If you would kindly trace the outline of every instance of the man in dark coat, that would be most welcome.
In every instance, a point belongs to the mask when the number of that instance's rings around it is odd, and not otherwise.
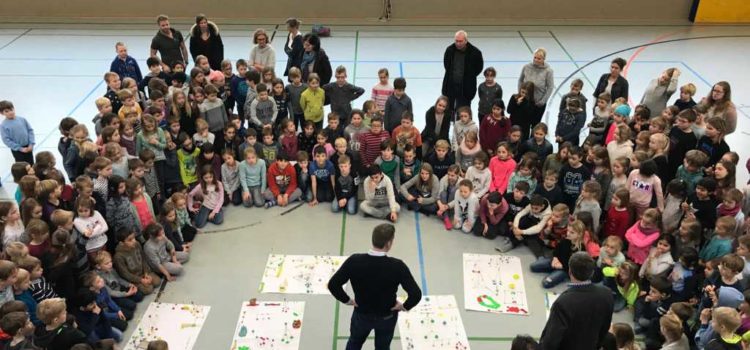
[[[462,106],[470,106],[472,100],[475,96],[477,91],[477,76],[482,72],[484,63],[482,54],[480,50],[468,42],[468,37],[466,31],[460,30],[455,35],[455,42],[446,48],[444,56],[444,63],[445,73],[442,86],[442,94],[448,97],[449,101],[448,110],[455,111]]]
[[[595,350],[600,348],[610,327],[613,311],[613,299],[611,291],[605,287],[592,284],[591,280],[595,267],[595,261],[585,251],[573,254],[569,260],[569,275],[571,282],[568,289],[559,296],[552,306],[549,318],[542,333],[540,341],[543,350]]]

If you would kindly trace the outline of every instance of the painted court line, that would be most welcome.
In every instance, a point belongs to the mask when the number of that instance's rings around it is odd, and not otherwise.
[[[562,43],[553,32],[553,31],[550,30],[549,32],[552,37],[560,47],[570,60],[576,67],[576,68],[580,68],[579,66],[570,53]],[[595,86],[583,70],[581,72],[586,80],[591,86]]]
[[[26,31],[17,36],[9,42],[4,45],[1,48],[0,46],[0,50],[2,50],[9,46],[19,39],[27,34],[33,30],[31,29],[27,29]]]
[[[334,314],[333,334],[332,339],[332,349],[337,350],[338,343],[337,339],[339,338],[338,334],[340,304],[341,304],[338,300],[334,300],[335,307]],[[345,209],[342,214],[342,219],[339,252],[339,256],[343,255],[345,243],[346,223],[347,214]]]
[[[426,278],[424,259],[423,249],[420,220],[420,215],[418,211],[414,211],[415,219],[416,236],[418,253],[418,258],[421,278],[422,292],[423,295],[429,295],[428,290]]]

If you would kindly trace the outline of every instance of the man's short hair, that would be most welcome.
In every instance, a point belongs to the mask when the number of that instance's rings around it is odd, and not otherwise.
[[[394,239],[395,235],[395,226],[391,224],[386,223],[378,225],[374,229],[372,235],[372,243],[373,247],[380,249],[385,248],[386,244]]]
[[[585,281],[590,280],[593,274],[595,267],[595,263],[593,259],[585,252],[578,252],[573,254],[569,260],[569,272],[572,277],[579,281]]]

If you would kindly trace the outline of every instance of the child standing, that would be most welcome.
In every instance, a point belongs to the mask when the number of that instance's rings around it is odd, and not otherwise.
[[[272,87],[273,97],[275,103],[278,111],[276,120],[278,121],[283,120],[289,118],[288,105],[288,96],[285,90],[283,81],[279,78],[274,78],[272,83]]]
[[[381,148],[381,144],[385,141],[389,140],[390,136],[389,132],[383,129],[383,121],[381,117],[376,117],[371,120],[369,132],[365,132],[360,135],[360,157],[363,168],[368,168],[373,164],[380,154]]]
[[[348,141],[349,149],[358,161],[361,146],[360,139],[360,135],[370,130],[368,126],[364,125],[364,114],[360,109],[356,109],[351,112],[350,122],[351,123],[344,128],[344,136]]]
[[[143,150],[148,149],[154,153],[154,170],[155,168],[159,184],[160,192],[164,193],[165,184],[164,181],[166,169],[166,156],[164,152],[166,145],[166,137],[163,130],[157,127],[157,121],[153,116],[147,115],[143,115],[143,127],[136,139],[136,151],[139,155]]]
[[[521,133],[521,139],[524,140],[528,139],[531,122],[534,118],[535,111],[534,98],[534,84],[530,80],[520,85],[519,89],[517,94],[512,95],[509,101],[507,110],[510,115],[511,124],[519,126]]]
[[[639,168],[632,171],[628,177],[628,187],[630,194],[630,201],[638,217],[648,208],[658,208],[660,212],[664,210],[664,200],[661,180],[656,176],[657,166],[655,162],[649,159],[642,162]]]
[[[466,135],[471,131],[475,132],[478,136],[479,132],[478,127],[476,123],[472,120],[471,113],[471,109],[465,106],[458,109],[457,112],[458,120],[454,124],[453,147],[458,150],[458,146],[461,145]]]
[[[348,118],[351,113],[351,102],[355,100],[364,94],[365,90],[347,82],[347,74],[346,67],[342,66],[338,66],[335,71],[335,75],[336,81],[331,83],[326,84],[323,88],[327,96],[329,97],[331,106],[331,111],[337,113],[342,119],[341,124],[345,126],[349,124]]]
[[[16,116],[14,105],[10,101],[4,100],[0,102],[0,112],[5,118],[0,125],[0,135],[4,144],[11,149],[12,154],[16,162],[20,162],[24,161],[32,165],[34,164],[33,150],[35,143],[34,134],[34,130],[25,118]]]
[[[703,263],[723,256],[732,252],[732,242],[734,238],[734,234],[736,227],[736,222],[733,217],[724,216],[717,219],[715,227],[714,235],[710,240],[703,248],[698,255]]]
[[[661,223],[661,215],[659,211],[653,208],[649,208],[643,214],[641,220],[637,221],[631,228],[626,231],[625,238],[629,242],[627,256],[637,264],[642,265],[648,257],[650,246],[659,239]]]
[[[479,138],[482,149],[490,155],[494,154],[495,148],[498,143],[507,140],[511,125],[510,119],[504,115],[505,105],[501,99],[492,101],[491,113],[489,114],[480,115],[481,119],[479,130]]]
[[[372,88],[371,99],[375,104],[376,108],[381,111],[385,110],[385,106],[388,99],[393,93],[394,89],[389,82],[389,72],[387,68],[382,68],[378,70],[378,83]]]
[[[278,110],[275,101],[269,97],[269,93],[266,85],[262,83],[257,85],[258,95],[256,99],[254,99],[250,105],[250,126],[260,132],[267,128],[273,129],[275,125],[278,114]]]
[[[680,112],[691,109],[698,104],[692,99],[696,92],[696,87],[693,83],[689,83],[680,87],[680,97],[674,102],[674,106],[678,108]]]
[[[207,98],[199,105],[200,117],[207,122],[209,131],[215,134],[220,134],[228,123],[228,116],[222,100],[218,97],[219,91],[217,87],[209,83],[204,89]]]
[[[583,157],[583,150],[575,146],[572,146],[568,154],[568,162],[560,169],[559,184],[563,192],[564,203],[570,208],[574,208],[577,199],[580,194],[584,182],[591,178],[591,173],[587,167],[585,167],[581,161]]]
[[[616,159],[622,157],[629,158],[633,151],[634,144],[631,140],[631,129],[626,125],[622,124],[618,126],[614,135],[614,141],[606,145],[606,149],[608,153],[608,157],[613,166]]]
[[[663,234],[659,239],[656,246],[650,249],[648,256],[642,265],[639,274],[642,279],[649,280],[657,276],[666,277],[667,273],[671,271],[674,261],[671,252],[673,246],[674,240],[673,236],[669,234]]]
[[[320,79],[316,73],[311,73],[308,78],[308,88],[304,90],[301,94],[299,103],[304,113],[304,117],[305,121],[313,122],[316,129],[322,129],[322,122],[324,113],[323,108],[325,100],[325,91],[320,88]]]
[[[296,66],[289,69],[289,77],[291,84],[286,85],[285,90],[289,103],[289,110],[295,124],[296,128],[301,129],[304,124],[305,119],[304,116],[304,111],[300,104],[301,98],[301,94],[308,88],[307,84],[302,82],[301,72]]]
[[[292,119],[284,119],[281,123],[281,135],[279,138],[279,142],[281,146],[281,153],[285,155],[290,159],[295,157],[299,149],[299,144],[294,122]]]
[[[587,212],[591,214],[593,219],[593,232],[590,233],[598,236],[601,214],[601,208],[599,203],[599,199],[601,196],[601,187],[597,181],[589,180],[583,183],[582,189],[576,203],[574,215],[583,212]]]
[[[400,124],[401,118],[404,112],[408,111],[408,112],[413,114],[412,102],[409,96],[405,94],[406,82],[405,78],[399,77],[394,80],[394,89],[393,94],[389,96],[384,107],[384,127],[390,134]]]
[[[0,232],[2,232],[1,238],[2,245],[6,246],[10,243],[20,241],[24,235],[24,227],[18,207],[14,202],[0,202]]]
[[[155,215],[150,197],[144,194],[143,187],[140,181],[134,178],[130,178],[125,182],[127,191],[131,204],[130,212],[133,217],[137,218],[139,230],[147,226],[156,220]]]
[[[433,167],[434,173],[438,178],[442,179],[447,173],[450,166],[455,164],[454,152],[450,152],[450,144],[445,140],[438,140],[435,144],[434,150],[425,158],[425,163],[429,163]]]
[[[558,184],[559,173],[553,170],[548,170],[544,175],[543,179],[542,186],[537,186],[533,193],[541,195],[548,200],[553,207],[563,202],[563,196],[562,191]]]
[[[532,128],[532,137],[522,143],[519,147],[518,154],[522,156],[529,152],[536,154],[538,159],[545,159],[553,153],[553,146],[546,138],[548,131],[547,125],[544,123],[539,123]]]
[[[627,125],[629,116],[631,112],[630,107],[626,104],[622,104],[614,108],[614,112],[612,115],[613,122],[610,125],[607,131],[604,142],[606,146],[607,145],[614,140],[614,135],[616,132],[619,125]]]
[[[559,116],[555,132],[555,141],[559,144],[568,141],[575,145],[579,145],[579,138],[580,132],[585,123],[586,117],[586,112],[581,107],[581,101],[577,99],[569,99],[567,102],[567,109],[561,112]]]
[[[592,145],[604,145],[605,136],[608,130],[610,123],[610,111],[609,107],[611,100],[611,94],[604,92],[597,97],[596,107],[595,105],[593,118],[588,125],[589,129],[589,135],[586,140],[586,142]],[[565,106],[561,105],[561,111]]]
[[[619,188],[612,197],[610,206],[607,212],[604,229],[604,236],[616,236],[624,240],[627,229],[631,226],[632,214],[630,207],[630,194],[628,190],[624,188]]]
[[[502,88],[495,80],[497,73],[496,69],[493,67],[489,67],[484,70],[483,74],[486,80],[478,86],[479,103],[477,115],[481,123],[483,119],[491,113],[494,102],[498,100],[502,101],[502,97],[503,93]]]
[[[490,185],[489,191],[493,192],[497,191],[501,193],[505,193],[509,181],[512,174],[516,167],[516,163],[513,159],[509,144],[505,142],[501,142],[496,148],[496,152],[495,155],[490,162],[488,167],[492,175],[492,181]]]
[[[707,120],[705,135],[698,140],[696,148],[697,149],[705,153],[708,157],[708,161],[705,166],[710,170],[716,165],[724,154],[730,151],[730,149],[724,138],[727,128],[727,124],[725,120],[719,117],[713,117]]]
[[[687,152],[694,149],[697,142],[695,134],[692,130],[692,126],[696,118],[696,113],[691,109],[686,109],[678,114],[676,120],[676,126],[672,127],[669,133],[669,151],[668,155],[669,165],[668,170],[670,174],[674,175],[678,168],[682,164]]]
[[[682,165],[679,166],[676,173],[676,179],[684,181],[687,187],[688,195],[694,194],[697,183],[702,179],[704,174],[703,167],[708,160],[708,156],[704,153],[694,149],[687,152],[684,157]]]

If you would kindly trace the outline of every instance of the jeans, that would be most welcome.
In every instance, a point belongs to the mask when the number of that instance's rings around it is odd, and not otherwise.
[[[380,316],[367,315],[359,312],[355,309],[351,317],[350,332],[350,336],[346,346],[346,350],[357,350],[361,349],[368,336],[373,329],[375,330],[375,350],[389,350],[398,318],[398,314],[394,314],[385,318]]]
[[[137,303],[143,300],[144,296],[140,291],[133,295],[129,297],[115,298],[111,298],[121,309],[127,320],[131,320],[134,316],[134,312],[137,306]]]
[[[561,270],[553,269],[551,264],[552,262],[552,258],[540,257],[535,262],[531,263],[530,268],[532,272],[539,273],[548,273],[547,277],[542,281],[543,288],[551,288],[565,281],[568,277],[567,271]]]
[[[255,186],[251,187],[248,187],[248,192],[251,194],[247,201],[243,200],[243,205],[248,208],[252,206],[261,207],[264,205],[264,199],[261,191],[260,186]]]
[[[357,214],[358,206],[357,200],[356,196],[353,196],[348,199],[347,199],[346,203],[344,207],[346,210],[348,214],[353,215]],[[331,209],[333,213],[337,213],[341,211],[343,209],[339,207],[338,199],[334,199],[331,204]]]
[[[227,207],[230,203],[235,206],[242,204],[242,192],[241,188],[238,188],[238,189],[230,193],[229,193],[225,191],[225,195],[224,202],[223,206]]]
[[[415,200],[410,202],[403,196],[399,194],[400,201],[406,206],[408,210],[417,211],[424,214],[428,216],[436,214],[438,208],[436,203],[426,204],[420,204],[416,199],[421,197],[420,191],[413,187],[408,190],[409,194],[416,198]]]
[[[223,209],[219,210],[212,220],[209,220],[209,214],[214,210],[208,208],[202,205],[195,218],[195,225],[197,228],[201,228],[205,227],[208,221],[216,225],[219,225],[223,223]]]

